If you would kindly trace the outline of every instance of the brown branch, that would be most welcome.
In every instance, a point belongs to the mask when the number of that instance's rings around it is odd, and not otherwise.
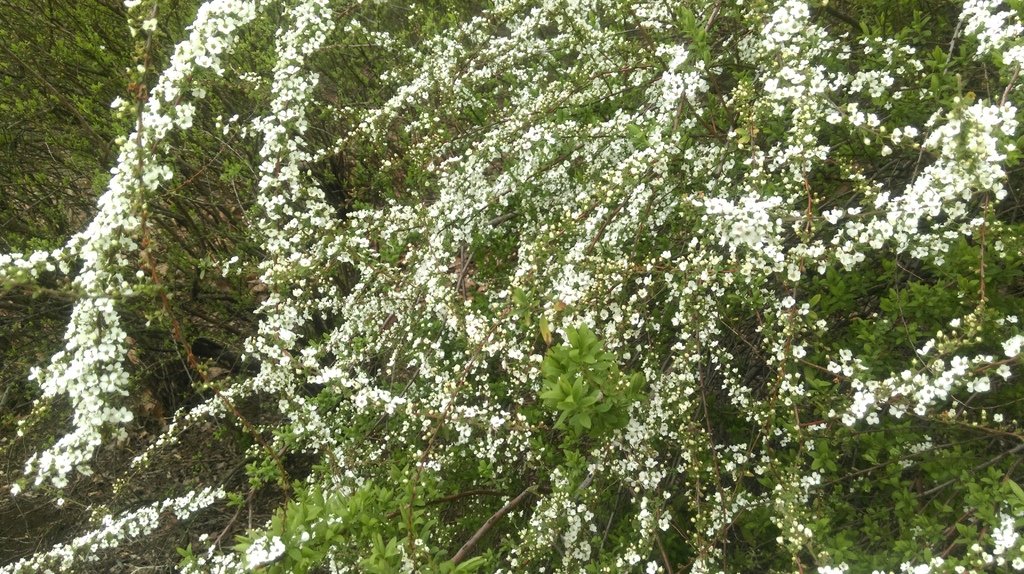
[[[530,494],[535,492],[535,486],[531,486],[510,501],[489,518],[460,549],[452,558],[451,562],[456,565],[465,560],[473,549],[475,545],[500,519],[517,506]]]

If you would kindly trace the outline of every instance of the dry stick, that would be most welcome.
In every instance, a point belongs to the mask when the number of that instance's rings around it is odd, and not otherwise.
[[[529,494],[534,493],[536,486],[531,486],[522,492],[499,510],[489,518],[460,549],[452,558],[451,562],[456,565],[465,560],[475,545],[500,519],[523,501]]]
[[[705,34],[709,33],[717,18],[720,12],[722,0],[718,0],[714,6],[710,15],[707,20],[705,24],[704,29]]]
[[[461,291],[464,298],[467,294],[466,281],[470,265],[472,261],[473,252],[467,250],[465,243],[460,247],[461,269],[456,282],[456,292]]]

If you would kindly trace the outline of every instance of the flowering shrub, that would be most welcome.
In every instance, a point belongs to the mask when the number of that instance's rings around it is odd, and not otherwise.
[[[205,400],[183,409],[134,465],[146,466],[192,425],[239,423],[250,438],[247,487],[280,489],[288,498],[267,522],[247,527],[230,546],[221,532],[195,534],[180,566],[185,572],[353,572],[967,572],[1024,570],[1023,405],[1020,388],[1024,275],[1020,157],[1024,8],[1020,2],[750,0],[607,3],[512,0],[404,6],[322,0],[207,0],[159,74],[144,56],[134,101],[115,101],[116,112],[134,121],[91,224],[58,249],[0,255],[0,283],[29,283],[57,270],[72,277],[76,300],[62,349],[36,374],[42,410],[57,396],[70,398],[72,430],[29,461],[14,488],[63,488],[73,473],[85,473],[102,442],[131,429],[132,351],[122,314],[140,301],[154,301],[167,336],[181,346]],[[159,275],[160,245],[147,228],[150,204],[179,184],[172,156],[183,142],[212,145],[238,146],[245,169],[224,167],[224,178],[250,200],[248,248],[211,263],[209,272],[263,292],[244,351],[259,371],[214,382],[192,351]],[[15,573],[115,545],[150,528],[163,507],[193,512],[233,486],[213,483],[203,491],[104,522],[96,532],[3,569]],[[129,18],[142,53],[160,39],[158,2],[128,0]],[[250,417],[239,405],[256,398],[274,416]],[[254,109],[231,109],[228,90],[241,90]],[[290,454],[314,461],[297,469]]]

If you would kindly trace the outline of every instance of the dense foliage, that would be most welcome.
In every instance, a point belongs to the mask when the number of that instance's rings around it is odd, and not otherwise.
[[[1020,165],[1024,3],[1019,0],[653,0],[644,2],[452,0],[406,5],[358,0],[125,0],[124,7],[100,0],[44,9],[12,0],[3,10],[0,143],[12,151],[0,162],[0,219],[24,223],[0,229],[0,321],[4,321],[3,447],[22,469],[4,474],[15,500],[78,501],[80,528],[7,560],[2,572],[101,570],[117,548],[150,538],[179,551],[183,572],[924,572],[1024,571],[1024,400],[1020,364],[1024,341],[1024,192]],[[131,496],[153,468],[174,468],[175,481]],[[202,445],[238,454],[234,470],[208,464]]]

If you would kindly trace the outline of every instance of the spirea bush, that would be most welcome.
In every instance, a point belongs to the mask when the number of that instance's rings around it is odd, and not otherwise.
[[[622,2],[512,0],[418,3],[311,0],[207,0],[180,38],[160,26],[164,1],[127,0],[138,65],[131,93],[111,107],[130,126],[90,224],[57,249],[0,255],[0,282],[7,287],[62,273],[75,300],[62,347],[31,376],[38,386],[37,413],[61,402],[71,415],[68,430],[30,459],[12,490],[41,489],[57,497],[71,476],[87,474],[98,449],[133,430],[133,336],[124,316],[144,310],[188,361],[203,400],[183,408],[133,465],[149,466],[189,428],[210,424],[247,435],[248,485],[277,490],[284,501],[270,519],[225,538],[235,520],[211,532],[192,532],[179,567],[186,572],[901,572],[1024,571],[1024,427],[1021,353],[1024,348],[1024,191],[1020,165],[1024,5],[1018,0],[677,0]],[[205,271],[260,295],[244,351],[251,368],[214,381],[191,349],[159,261],[176,239],[150,231],[151,206],[167,193],[182,194],[181,153],[220,155],[228,148],[236,159],[210,163],[245,205],[247,234]],[[147,535],[173,512],[181,521],[224,498],[241,508],[252,500],[222,484],[207,484],[183,496],[101,519],[91,533],[2,568],[3,573],[76,569],[117,545]],[[252,417],[243,406],[256,402],[264,416]]]

